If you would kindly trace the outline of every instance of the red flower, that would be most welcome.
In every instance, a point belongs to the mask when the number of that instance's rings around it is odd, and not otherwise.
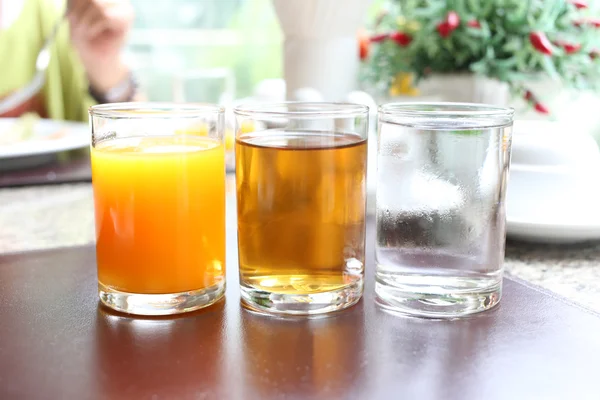
[[[570,0],[569,2],[579,9],[584,9],[588,7],[587,2],[582,0]]]
[[[575,44],[565,43],[563,46],[564,49],[567,54],[571,54],[577,52],[581,49],[581,44]]]
[[[540,113],[544,114],[548,114],[550,113],[548,109],[542,104],[538,102],[534,104],[534,109]]]
[[[567,54],[571,54],[577,52],[581,49],[581,45],[580,44],[576,44],[570,43],[563,41],[554,41],[553,44],[555,45],[563,48]]]
[[[384,34],[380,34],[376,35],[370,37],[370,42],[374,43],[378,43],[383,41],[388,38],[389,38],[389,34],[385,33]]]
[[[452,11],[447,14],[446,21],[445,21],[452,30],[457,29],[460,24],[460,18],[456,12]]]
[[[458,14],[454,11],[450,11],[447,15],[445,21],[438,24],[437,29],[441,37],[445,38],[449,36],[453,31],[459,27],[460,23],[460,18]]]
[[[533,103],[534,109],[538,112],[542,114],[550,114],[550,111],[547,109],[548,108],[538,101],[531,91],[527,90],[526,89],[524,96],[525,101],[530,102],[528,103]]]
[[[597,28],[600,28],[600,18],[592,18],[587,20],[587,23]]]
[[[437,29],[441,37],[445,38],[449,36],[451,34],[452,30],[448,24],[444,22],[437,25]]]
[[[552,46],[546,35],[542,32],[531,32],[529,36],[530,41],[533,47],[538,51],[543,54],[548,55],[552,55],[553,51]]]
[[[412,40],[411,36],[402,32],[394,32],[389,35],[390,39],[394,41],[399,45],[403,47],[404,47],[410,44]]]
[[[481,28],[481,24],[480,23],[478,20],[471,20],[467,22],[467,26],[471,27],[472,28]]]
[[[358,39],[359,45],[359,54],[360,60],[364,60],[368,58],[369,54],[369,47],[370,43],[368,37],[364,35],[360,35]]]

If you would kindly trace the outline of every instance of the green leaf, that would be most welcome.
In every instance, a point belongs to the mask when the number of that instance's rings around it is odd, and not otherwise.
[[[552,60],[553,59],[548,56],[544,56],[542,60],[542,64],[545,71],[549,76],[551,78],[554,80],[560,81],[560,76],[558,73]]]
[[[514,10],[506,14],[507,26],[508,26],[514,29],[518,29],[519,27],[526,26],[527,17],[527,13],[531,0],[523,0],[525,1],[518,2]]]
[[[471,64],[470,69],[472,72],[477,73],[481,75],[486,75],[488,71],[488,67],[486,62],[485,61],[487,60],[481,60],[481,61]]]
[[[523,41],[521,38],[517,37],[513,37],[509,39],[508,39],[504,45],[503,44],[502,48],[505,52],[512,53],[517,53],[523,46]]]
[[[462,17],[468,14],[465,2],[464,0],[454,0],[454,5],[452,9],[455,11]]]
[[[480,1],[476,0],[467,0],[467,5],[469,12],[470,12],[474,14],[481,14],[481,10]]]
[[[466,36],[459,38],[461,44],[466,47],[468,48],[469,52],[465,52],[467,57],[471,56],[472,54],[476,54],[480,52],[481,46],[481,41],[476,38]]]
[[[518,62],[518,60],[516,56],[514,56],[507,59],[496,59],[494,62],[496,66],[496,67],[506,69],[514,67]]]
[[[592,61],[587,54],[593,49],[600,48],[600,32],[591,26],[574,27],[572,21],[596,13],[589,11],[581,11],[561,0],[381,0],[388,12],[379,26],[379,32],[388,32],[392,29],[397,29],[397,18],[401,15],[407,20],[418,24],[421,28],[413,33],[413,42],[404,48],[390,41],[379,44],[372,44],[371,56],[361,69],[361,79],[379,88],[388,88],[399,71],[410,71],[419,79],[427,71],[442,73],[468,71],[499,79],[513,86],[521,86],[522,82],[534,76],[543,75],[559,79],[567,85],[574,87],[600,87],[600,58]],[[557,47],[552,57],[545,56],[534,49],[529,41],[529,32],[537,30],[544,31],[551,40],[563,40],[567,42],[581,44],[581,51],[575,54],[569,54]],[[462,25],[447,38],[440,37],[436,28],[450,9],[458,12],[462,21]],[[472,19],[479,21],[480,29],[467,27],[466,22]]]

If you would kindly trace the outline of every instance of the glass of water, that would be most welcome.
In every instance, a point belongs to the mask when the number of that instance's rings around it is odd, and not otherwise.
[[[511,148],[513,109],[485,105],[461,103],[399,103],[380,106],[379,113],[377,190],[376,286],[377,302],[386,309],[409,315],[437,318],[454,318],[490,309],[499,303],[501,297],[505,238],[505,195]]]

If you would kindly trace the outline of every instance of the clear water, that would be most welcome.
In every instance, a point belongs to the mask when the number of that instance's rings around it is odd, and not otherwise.
[[[478,296],[500,286],[505,237],[505,218],[504,203],[510,144],[510,130],[506,128],[494,128],[452,131],[440,129],[420,129],[390,124],[381,124],[379,142],[377,201],[377,236],[376,249],[378,294],[383,291],[389,296],[404,296],[424,298],[443,295]]]

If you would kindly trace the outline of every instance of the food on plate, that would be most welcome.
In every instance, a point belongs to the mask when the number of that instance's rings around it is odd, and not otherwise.
[[[5,145],[12,144],[27,140],[33,136],[35,127],[40,118],[36,113],[25,113],[6,131],[0,133],[0,145]]]
[[[22,115],[6,130],[0,132],[0,146],[7,145],[11,145],[33,139],[40,140],[53,140],[61,138],[65,136],[67,132],[67,128],[62,128],[49,134],[44,135],[36,134],[36,127],[41,119],[37,113],[31,112]]]

